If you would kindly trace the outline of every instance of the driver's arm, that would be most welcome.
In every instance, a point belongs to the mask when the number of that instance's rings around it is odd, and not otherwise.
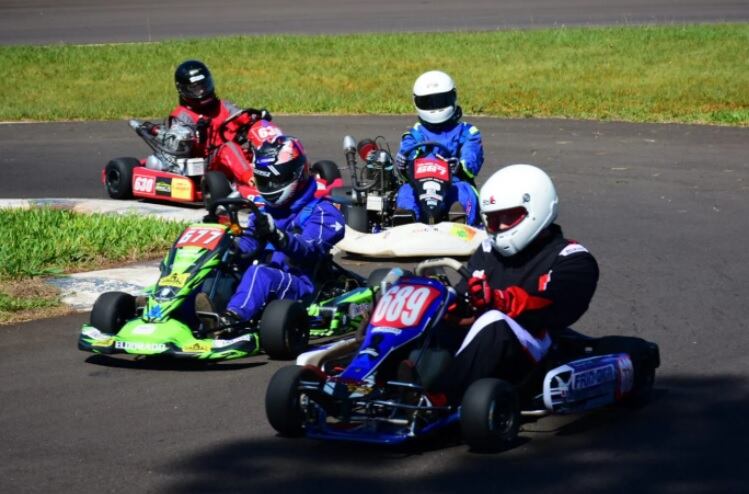
[[[305,223],[303,231],[297,234],[287,231],[287,240],[280,250],[299,264],[314,264],[328,255],[332,247],[343,238],[345,231],[344,227],[345,221],[340,211],[327,201],[320,201]]]
[[[469,179],[473,179],[479,172],[483,164],[484,158],[482,141],[480,132],[477,127],[469,124],[464,124],[463,134],[464,142],[460,150],[459,160],[461,165],[462,174]]]

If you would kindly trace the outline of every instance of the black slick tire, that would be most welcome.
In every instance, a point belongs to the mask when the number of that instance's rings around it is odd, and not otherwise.
[[[293,365],[280,368],[271,378],[266,391],[265,402],[266,416],[270,424],[281,436],[290,437],[297,437],[302,435],[304,430],[304,415],[300,403],[299,383],[303,380],[321,381],[311,370],[301,366]]]
[[[136,158],[127,157],[114,159],[108,162],[105,168],[104,174],[105,188],[109,196],[113,199],[129,199],[133,198],[132,185],[133,168],[141,164]]]
[[[460,422],[463,440],[473,451],[482,452],[493,452],[505,450],[514,444],[517,438],[520,422],[520,412],[518,396],[512,385],[505,381],[493,378],[483,378],[472,383],[465,392],[460,412]]]
[[[231,184],[227,178],[222,172],[214,171],[208,171],[203,177],[201,184],[201,189],[205,208],[209,210],[213,201],[228,197],[232,192]]]
[[[129,294],[122,292],[105,292],[97,298],[93,306],[90,317],[90,324],[101,332],[114,335],[120,330],[127,321],[135,317],[136,308],[135,297]]]
[[[322,160],[314,163],[311,169],[313,173],[323,179],[329,186],[334,180],[342,178],[339,169],[335,162],[327,160]]]
[[[271,301],[264,310],[259,327],[261,345],[271,359],[287,360],[293,358],[306,349],[309,339],[309,324],[307,312],[303,305],[293,300],[285,300],[281,299]]]

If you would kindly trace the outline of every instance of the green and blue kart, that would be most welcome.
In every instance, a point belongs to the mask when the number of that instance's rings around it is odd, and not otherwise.
[[[128,354],[138,356],[160,356],[210,360],[230,360],[255,355],[264,350],[273,359],[291,359],[306,349],[310,338],[336,337],[356,330],[372,307],[376,286],[357,274],[347,270],[328,258],[316,268],[317,291],[304,300],[273,300],[267,304],[258,320],[247,321],[240,327],[222,326],[219,317],[249,264],[265,255],[264,248],[248,256],[235,249],[235,237],[242,234],[238,212],[248,209],[257,213],[257,206],[249,200],[232,198],[213,201],[209,213],[210,222],[191,224],[180,235],[161,263],[160,279],[147,290],[145,297],[138,297],[122,292],[107,292],[100,295],[93,306],[89,324],[84,324],[79,335],[78,346],[80,350],[100,354]],[[213,222],[220,207],[227,212],[228,224]]]

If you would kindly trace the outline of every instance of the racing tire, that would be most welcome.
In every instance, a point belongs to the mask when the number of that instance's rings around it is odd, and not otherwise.
[[[210,210],[211,203],[218,199],[222,199],[228,197],[233,191],[230,183],[226,176],[222,172],[214,171],[208,171],[203,177],[201,184],[201,188],[205,209]]]
[[[634,374],[632,390],[619,401],[620,405],[629,408],[641,408],[651,401],[655,380],[656,369],[660,364],[659,350],[657,345],[638,337],[616,336],[607,336],[597,339],[595,346],[596,353],[602,355],[620,353],[625,353],[629,355],[633,365]]]
[[[108,162],[105,168],[104,176],[105,182],[105,188],[109,196],[113,199],[129,199],[133,198],[132,185],[133,168],[141,165],[138,159],[128,157],[114,159]]]
[[[283,437],[297,437],[303,435],[305,418],[300,402],[299,383],[303,380],[322,382],[318,376],[308,368],[296,365],[281,368],[273,375],[266,390],[265,403],[266,416],[270,425]]]
[[[127,293],[121,292],[105,292],[97,298],[92,308],[90,316],[90,324],[101,332],[114,335],[120,330],[127,321],[135,317],[136,311],[136,302],[135,297]]]
[[[259,327],[261,345],[270,358],[276,360],[286,360],[294,358],[306,349],[309,339],[309,322],[307,312],[303,305],[293,300],[279,299],[270,302],[263,313]]]
[[[473,451],[482,452],[493,452],[505,450],[515,443],[520,425],[520,407],[517,393],[510,383],[496,378],[483,378],[472,383],[465,392],[460,410],[460,422],[463,440]]]
[[[312,167],[312,172],[324,180],[329,186],[334,180],[342,178],[339,168],[335,162],[327,160],[322,160],[314,163]]]
[[[346,225],[359,232],[365,233],[369,233],[369,224],[367,211],[364,207],[351,205],[346,205],[343,209]]]

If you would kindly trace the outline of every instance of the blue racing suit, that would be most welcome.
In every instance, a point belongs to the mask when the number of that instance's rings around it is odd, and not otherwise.
[[[274,299],[299,299],[314,292],[313,274],[318,263],[328,256],[332,246],[343,238],[345,220],[341,212],[327,199],[313,197],[318,186],[314,180],[310,180],[300,196],[289,205],[277,208],[267,205],[264,210],[273,217],[276,227],[286,233],[287,241],[283,250],[273,250],[269,262],[251,265],[244,274],[237,289],[226,307],[245,321],[257,316],[267,303]],[[239,249],[246,254],[253,252],[259,247],[259,242],[251,236],[254,229],[254,215],[247,229],[247,233],[239,238]]]
[[[436,141],[445,145],[450,151],[452,156],[459,159],[459,172],[452,175],[452,184],[446,195],[446,206],[448,207],[456,201],[460,202],[467,215],[467,223],[471,225],[480,225],[480,218],[477,192],[473,184],[473,180],[480,170],[484,160],[481,136],[478,128],[466,122],[455,121],[446,125],[437,127],[433,126],[428,127],[420,122],[417,123],[403,135],[400,148],[399,155],[417,143],[428,141]],[[414,211],[417,221],[421,220],[418,202],[411,184],[407,183],[401,186],[397,194],[396,203],[396,208]],[[414,159],[416,153],[425,151],[418,149],[405,158]]]

